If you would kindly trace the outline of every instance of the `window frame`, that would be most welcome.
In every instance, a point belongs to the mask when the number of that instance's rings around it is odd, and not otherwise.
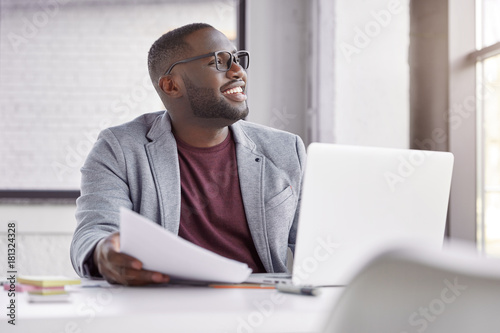
[[[476,19],[475,15],[476,11],[475,0],[458,0],[449,2],[449,104],[448,120],[450,124],[449,129],[449,147],[455,158],[450,198],[449,213],[450,226],[449,231],[450,238],[474,242],[476,241],[476,201],[477,197],[476,180],[477,171],[476,159],[477,155],[476,136],[477,117],[471,115],[476,115],[477,107],[473,106],[472,114],[459,118],[461,126],[452,126],[455,107],[459,111],[465,100],[476,96],[476,76],[475,63],[468,58],[469,54],[476,50],[476,41],[475,30]]]
[[[481,37],[481,30],[478,24],[482,21],[481,0],[457,0],[449,2],[449,111],[448,120],[450,124],[449,133],[449,148],[455,157],[455,161],[450,200],[449,214],[450,222],[450,236],[452,240],[463,240],[477,243],[479,250],[484,252],[484,240],[483,197],[483,176],[482,172],[483,148],[479,136],[482,132],[481,127],[482,121],[481,106],[482,100],[478,84],[481,73],[482,60],[500,54],[500,42],[484,48],[480,45]],[[474,101],[473,105],[468,104],[469,108],[468,113],[463,110],[464,105],[470,101]],[[451,126],[458,119],[461,126]],[[452,118],[458,116],[462,118]]]

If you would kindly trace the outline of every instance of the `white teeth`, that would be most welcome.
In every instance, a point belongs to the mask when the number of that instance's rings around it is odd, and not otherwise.
[[[243,92],[243,89],[240,87],[235,87],[237,88],[232,88],[227,90],[222,93],[226,94],[230,94],[241,93]]]

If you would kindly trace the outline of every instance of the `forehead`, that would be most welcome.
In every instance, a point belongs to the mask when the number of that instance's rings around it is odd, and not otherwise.
[[[226,36],[219,31],[215,29],[210,28],[207,28],[196,31],[185,38],[185,40],[192,47],[193,51],[192,57],[194,56],[202,54],[221,50],[234,51],[236,50],[234,45],[230,42]]]

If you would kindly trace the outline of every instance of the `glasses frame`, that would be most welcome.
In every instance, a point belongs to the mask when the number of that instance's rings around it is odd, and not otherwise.
[[[168,69],[162,76],[169,75],[174,67],[178,64],[185,63],[204,58],[211,56],[213,56],[215,60],[218,54],[223,52],[231,54],[230,63],[227,69],[219,69],[219,66],[216,60],[215,64],[217,70],[223,72],[227,72],[231,68],[233,63],[236,63],[244,69],[246,69],[249,67],[249,63],[250,55],[248,51],[244,50],[240,50],[233,53],[225,50],[220,50],[222,51],[217,51],[193,57],[178,61],[172,64]],[[248,57],[247,66],[245,68],[236,61],[236,57],[240,54],[246,54]]]

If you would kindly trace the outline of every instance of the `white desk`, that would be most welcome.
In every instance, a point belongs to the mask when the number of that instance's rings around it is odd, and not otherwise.
[[[6,308],[9,300],[5,291],[1,291],[0,301],[2,312],[0,318],[0,332],[96,333],[101,332],[184,332],[208,333],[299,332],[320,332],[333,304],[340,295],[342,288],[324,288],[319,296],[314,297],[280,293],[274,290],[264,289],[219,289],[200,287],[122,287],[109,286],[100,288],[82,288],[71,291],[71,303],[27,303],[27,293],[16,293],[16,327],[7,324]]]

